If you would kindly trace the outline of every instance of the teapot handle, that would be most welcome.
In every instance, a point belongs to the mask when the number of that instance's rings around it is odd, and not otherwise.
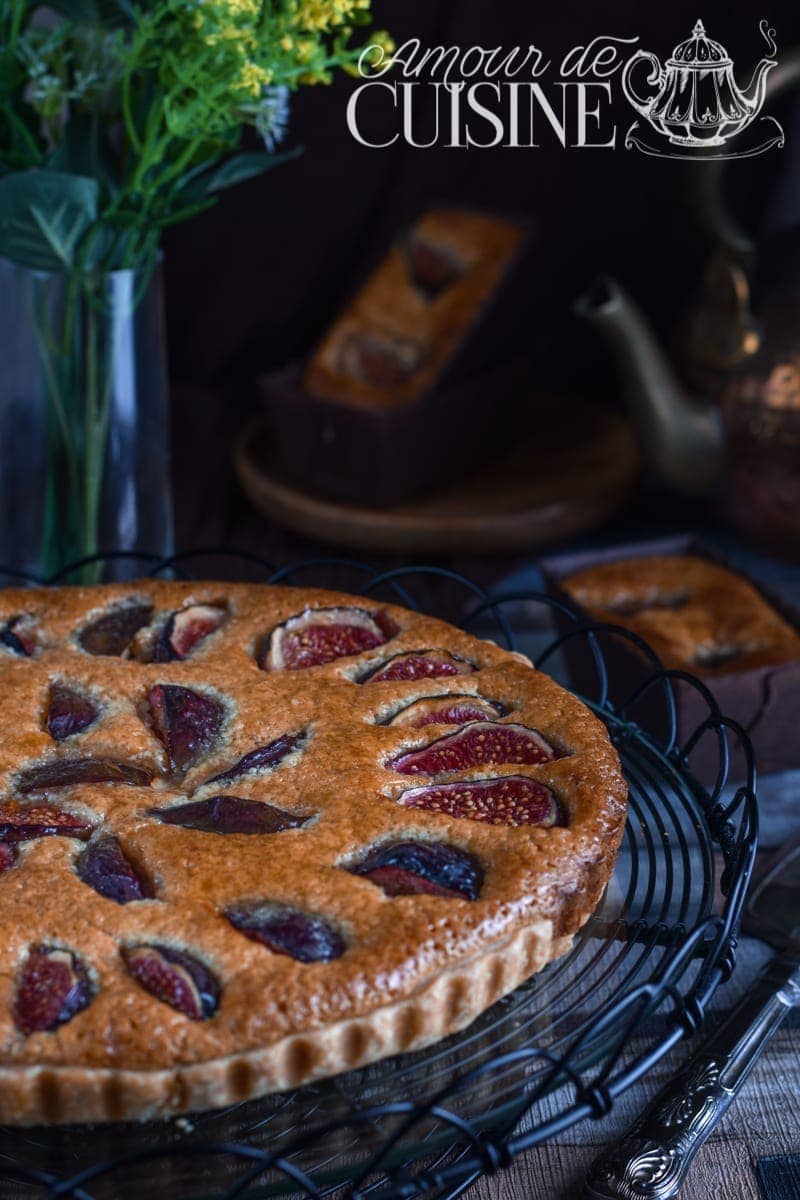
[[[755,253],[755,242],[753,237],[740,223],[729,208],[725,189],[727,162],[722,159],[710,159],[696,164],[692,183],[693,201],[702,227],[722,248],[728,250],[736,260],[747,266]],[[765,111],[770,102],[800,86],[800,47],[796,47],[785,56],[768,78],[766,86]]]
[[[631,104],[641,115],[647,119],[654,97],[645,100],[638,93],[632,85],[630,77],[634,68],[641,62],[645,61],[650,63],[651,69],[647,79],[648,84],[654,85],[663,83],[663,69],[660,61],[655,54],[649,51],[638,50],[631,57],[626,64],[621,77],[621,82],[624,93]]]

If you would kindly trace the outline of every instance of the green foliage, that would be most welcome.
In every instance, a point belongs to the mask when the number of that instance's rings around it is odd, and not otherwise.
[[[77,264],[77,254],[84,238],[97,220],[99,185],[95,179],[52,171],[8,173],[0,181],[0,254],[26,266],[47,271],[73,270]]]
[[[287,92],[305,84],[328,82],[333,67],[352,68],[361,48],[349,45],[354,28],[370,22],[370,0],[52,0],[44,11],[29,0],[0,0],[0,254],[48,271],[145,266],[155,252],[160,230],[206,207],[221,189],[251,178],[299,153],[272,154],[285,129]],[[263,138],[265,152],[240,152],[242,134],[249,125]]]

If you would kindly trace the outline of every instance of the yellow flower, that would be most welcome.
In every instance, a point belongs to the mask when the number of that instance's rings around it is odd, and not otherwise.
[[[254,96],[259,96],[263,87],[271,82],[272,76],[269,71],[252,62],[246,62],[242,67],[236,86]]]
[[[217,0],[217,5],[221,10],[226,10],[229,15],[235,17],[239,16],[244,17],[257,17],[260,11],[260,5],[259,0]]]

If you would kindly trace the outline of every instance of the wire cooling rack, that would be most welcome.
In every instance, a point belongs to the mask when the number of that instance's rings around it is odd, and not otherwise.
[[[590,656],[598,686],[585,700],[604,721],[619,752],[631,795],[624,845],[604,902],[577,938],[572,950],[458,1034],[428,1049],[294,1091],[197,1117],[156,1124],[0,1131],[0,1180],[7,1200],[132,1200],[149,1192],[176,1200],[252,1200],[274,1196],[390,1200],[420,1196],[455,1197],[481,1174],[505,1167],[521,1152],[587,1118],[598,1118],[673,1045],[699,1028],[711,995],[734,967],[738,922],[756,850],[757,818],[753,753],[744,731],[722,714],[705,685],[682,672],[666,672],[646,645],[623,628],[583,624],[564,604],[538,592],[491,595],[461,575],[428,565],[385,572],[345,559],[320,559],[278,568],[255,555],[209,549],[163,559],[108,554],[74,565],[45,582],[24,576],[27,583],[72,583],[90,566],[114,578],[142,575],[191,578],[258,578],[276,583],[329,585],[419,608],[420,591],[430,612],[437,592],[465,628],[516,649],[515,612],[540,605],[557,610],[559,633],[537,654],[536,665],[558,675],[566,649]],[[647,669],[632,694],[619,700],[603,654],[608,639],[627,638]],[[690,738],[678,745],[674,690],[689,687],[697,690],[708,713]],[[665,736],[658,744],[632,720],[639,704],[656,696],[663,705]],[[703,787],[692,772],[692,752],[709,738],[716,750],[716,782]],[[744,756],[747,779],[735,791],[726,784],[733,749]],[[0,568],[0,583],[22,578]]]

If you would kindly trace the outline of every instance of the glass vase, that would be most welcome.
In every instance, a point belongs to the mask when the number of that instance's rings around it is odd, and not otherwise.
[[[91,274],[52,274],[25,268],[0,258],[0,506],[0,568],[47,579],[70,564],[102,553],[170,554],[174,549],[169,467],[169,408],[163,314],[159,272],[128,270]],[[90,563],[70,575],[70,582],[95,582],[102,578],[129,578],[142,573],[143,563],[121,559],[104,567]]]

